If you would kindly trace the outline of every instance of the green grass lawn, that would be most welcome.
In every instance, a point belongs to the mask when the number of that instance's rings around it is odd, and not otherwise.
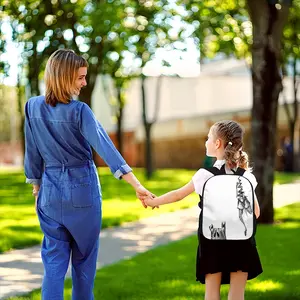
[[[0,173],[0,253],[15,248],[22,248],[40,243],[42,236],[34,208],[34,200],[31,194],[31,185],[25,184],[25,178],[22,170],[2,169]],[[150,208],[144,209],[136,198],[134,190],[126,182],[117,180],[113,177],[108,168],[99,168],[98,170],[103,191],[103,217],[102,228],[119,225],[125,222],[131,221],[161,213],[189,207],[195,205],[198,201],[198,196],[194,194],[184,201],[161,207],[152,211]],[[195,172],[192,170],[181,170],[167,169],[157,171],[152,179],[146,182],[143,169],[135,169],[135,174],[146,187],[155,194],[160,195],[172,189],[179,188],[190,180]],[[276,173],[275,184],[291,182],[300,178],[300,174],[290,174]]]
[[[32,189],[31,185],[25,184],[25,178],[22,171],[12,170],[0,170],[0,253],[15,248],[22,248],[40,243],[42,238],[42,233],[40,229],[34,207],[34,197],[31,195]],[[134,189],[123,180],[116,180],[110,172],[108,168],[99,168],[98,170],[102,187],[103,203],[103,215],[102,228],[119,225],[125,222],[131,221],[161,213],[189,207],[196,204],[198,200],[197,194],[192,195],[185,201],[166,206],[163,206],[158,209],[144,209],[139,201],[136,197]],[[143,169],[137,169],[133,171],[143,184],[152,192],[159,195],[173,189],[178,188],[187,183],[195,172],[188,170],[161,170],[157,172],[150,181],[145,181]]]
[[[132,259],[123,261],[103,268],[97,272],[95,284],[95,299],[120,300],[191,300],[204,298],[204,286],[195,281],[195,256],[197,244],[196,236],[166,245],[136,256]],[[246,300],[300,300],[300,245],[299,241],[300,231],[300,203],[298,203],[276,210],[276,225],[262,225],[258,227],[256,239],[264,271],[259,277],[248,282],[246,289]],[[36,300],[41,298],[40,292],[36,291],[27,296],[8,298],[12,300]],[[71,299],[71,280],[67,279],[65,286],[65,299]],[[228,285],[221,288],[222,299],[227,299]]]
[[[298,183],[300,180],[300,173],[291,173],[275,172],[275,179],[274,184],[285,184],[295,182],[297,181]]]

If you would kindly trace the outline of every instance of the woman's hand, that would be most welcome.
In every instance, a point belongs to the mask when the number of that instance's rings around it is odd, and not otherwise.
[[[35,196],[35,209],[37,213],[37,208],[38,210],[37,206],[37,202],[38,196]]]
[[[35,209],[37,213],[37,203],[38,195],[40,187],[41,186],[35,185],[33,185],[33,189],[32,194],[34,196],[35,200]]]
[[[155,195],[150,192],[145,188],[144,188],[138,180],[133,173],[134,172],[130,172],[126,174],[121,177],[127,182],[135,189],[137,197],[138,197],[145,209],[147,206],[144,201],[145,198],[148,197],[152,198],[156,197]]]
[[[148,199],[152,199],[156,197],[156,196],[149,191],[141,185],[136,188],[136,194],[139,199],[142,203],[142,204],[146,209],[147,207],[147,206],[145,202],[145,199],[150,198]],[[155,208],[154,206],[153,208]],[[158,209],[158,206],[157,207]]]

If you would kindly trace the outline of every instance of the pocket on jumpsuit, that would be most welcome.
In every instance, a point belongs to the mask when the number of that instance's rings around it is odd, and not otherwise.
[[[40,207],[48,207],[50,204],[50,199],[53,185],[51,184],[42,184],[41,189],[41,197],[38,199]]]
[[[74,185],[71,188],[71,196],[72,204],[74,208],[87,208],[92,206],[93,204],[92,189],[90,181],[85,183],[82,183]]]

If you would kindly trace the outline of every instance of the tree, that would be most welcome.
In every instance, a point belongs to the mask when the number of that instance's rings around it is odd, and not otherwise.
[[[117,146],[120,153],[123,154],[123,116],[124,110],[126,103],[126,90],[130,81],[131,81],[133,77],[129,75],[125,75],[122,70],[123,68],[120,63],[113,62],[113,65],[105,64],[105,68],[104,73],[108,72],[110,78],[112,78],[114,91],[111,91],[109,84],[105,79],[105,74],[102,78],[102,83],[105,93],[113,112],[114,117],[116,118],[117,130]],[[107,70],[110,66],[113,70]]]
[[[244,0],[233,1],[229,0],[224,1],[218,0],[208,0],[200,1],[194,0],[190,1],[186,0],[182,0],[181,3],[185,6],[187,13],[183,15],[183,20],[189,24],[192,24],[196,28],[192,34],[200,51],[200,60],[207,58],[214,58],[217,54],[221,53],[227,56],[233,56],[245,59],[250,66],[251,62],[251,53],[249,46],[252,42],[252,27]]]
[[[282,72],[284,76],[288,76],[290,72],[292,75],[293,102],[291,106],[288,104],[285,93],[285,88],[283,88],[282,94],[284,102],[284,106],[288,120],[289,130],[289,136],[291,141],[292,147],[291,146],[292,153],[290,154],[291,158],[291,165],[295,171],[300,167],[299,162],[300,159],[299,154],[299,140],[296,139],[296,136],[299,136],[300,125],[296,126],[299,122],[299,107],[298,92],[300,80],[299,79],[299,73],[298,64],[300,60],[300,49],[299,38],[298,34],[300,31],[300,0],[294,0],[293,5],[290,10],[288,22],[283,34],[283,59]],[[292,71],[288,72],[289,67]]]
[[[121,148],[122,140],[121,128],[124,104],[124,87],[130,78],[138,74],[136,70],[125,76],[114,76],[121,68],[119,58],[113,62],[117,65],[107,69],[105,65],[111,55],[118,55],[124,51],[133,52],[141,62],[140,69],[142,69],[153,54],[156,45],[162,46],[166,37],[161,29],[167,13],[159,14],[163,9],[165,1],[123,0],[77,0],[75,6],[73,0],[44,1],[18,0],[5,2],[5,12],[9,15],[14,32],[14,40],[23,45],[23,56],[27,71],[28,84],[30,85],[31,95],[39,94],[40,79],[47,59],[57,48],[71,48],[88,60],[89,68],[87,79],[88,84],[81,92],[80,99],[90,105],[97,76],[105,72],[110,72],[115,81],[118,92],[118,109],[117,113],[118,127],[118,140]],[[148,148],[148,154],[152,151]]]
[[[277,124],[278,102],[279,95],[282,89],[282,79],[280,71],[281,53],[281,41],[284,27],[287,21],[289,8],[287,3],[278,4],[274,1],[248,0],[249,12],[253,27],[252,64],[253,97],[252,118],[252,137],[252,156],[255,166],[254,172],[259,183],[256,192],[260,202],[261,210],[260,222],[265,223],[272,223],[274,219],[273,200],[273,189],[276,147]]]
[[[74,15],[70,12],[73,6],[70,2],[64,4],[60,1],[40,1],[19,0],[6,2],[4,9],[9,17],[13,32],[13,40],[23,47],[22,55],[23,59],[23,64],[27,70],[27,79],[31,96],[40,95],[40,79],[46,60],[52,52],[62,45],[67,46],[68,44],[64,37],[64,31],[68,29],[71,21]]]
[[[218,51],[228,56],[233,55],[238,58],[245,58],[251,70],[253,86],[253,100],[251,129],[252,137],[252,159],[254,163],[254,172],[259,183],[256,192],[261,205],[261,214],[260,221],[264,223],[273,223],[273,188],[275,157],[276,127],[279,94],[282,88],[282,79],[280,75],[280,68],[281,58],[280,54],[282,33],[287,19],[290,1],[262,0],[250,0],[246,3],[242,0],[236,1],[207,0],[203,1],[184,1],[188,12],[186,20],[196,25],[195,35],[199,43],[200,52],[203,57],[213,57]]]
[[[39,86],[40,77],[43,73],[46,61],[51,53],[60,48],[70,48],[80,55],[84,56],[89,61],[89,70],[87,78],[88,86],[81,91],[80,99],[91,106],[91,98],[97,77],[102,71],[104,60],[107,54],[114,46],[113,44],[119,39],[125,39],[129,36],[123,36],[116,33],[116,30],[122,33],[123,21],[126,15],[126,5],[128,1],[114,0],[97,1],[87,0],[77,0],[75,6],[72,0],[61,1],[43,1],[37,0],[34,2],[28,0],[7,1],[5,9],[11,20],[12,27],[14,28],[14,40],[23,44],[24,48],[23,54],[24,62],[27,66],[27,75],[32,95],[36,95],[40,93]]]
[[[154,115],[151,120],[148,113],[148,109],[150,104],[147,98],[146,85],[145,87],[146,77],[143,73],[143,69],[148,61],[155,57],[156,50],[159,48],[163,48],[171,45],[172,39],[168,34],[168,30],[172,27],[170,21],[174,12],[172,10],[168,5],[168,1],[156,1],[132,0],[132,15],[134,18],[132,21],[131,28],[133,32],[137,32],[137,34],[133,35],[130,44],[130,48],[139,64],[139,70],[141,81],[141,91],[142,121],[144,126],[145,138],[145,153],[146,175],[148,179],[152,177],[153,171],[152,150],[151,135],[153,124],[157,121],[157,117],[160,99],[159,98],[160,94],[156,91],[156,101],[154,111]],[[160,91],[161,80],[162,76],[158,80],[157,90]]]
[[[152,142],[151,136],[151,132],[152,126],[156,123],[158,116],[160,100],[160,95],[161,95],[160,91],[163,77],[161,76],[158,77],[157,82],[155,103],[154,114],[151,120],[149,117],[147,111],[147,99],[145,87],[146,75],[145,77],[142,73],[141,78],[141,86],[142,98],[141,96],[142,104],[142,118],[144,126],[145,134],[145,154],[146,172],[146,176],[149,180],[150,179],[153,173],[152,149],[151,140]]]

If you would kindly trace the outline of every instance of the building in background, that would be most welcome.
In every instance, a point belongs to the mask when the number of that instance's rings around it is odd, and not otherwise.
[[[246,129],[245,143],[246,151],[250,151],[250,138],[252,95],[252,83],[250,71],[243,61],[228,58],[228,60],[212,62],[202,67],[201,76],[191,78],[163,77],[161,84],[160,104],[157,122],[153,126],[152,134],[153,154],[155,168],[173,167],[178,168],[198,168],[202,166],[205,158],[205,149],[204,145],[207,133],[210,127],[214,122],[225,119],[232,119],[241,123]],[[125,135],[124,144],[124,156],[132,166],[144,166],[144,131],[142,123],[141,88],[141,83],[138,78],[131,82],[126,95],[127,103],[124,109],[124,120],[123,131]],[[114,94],[111,82],[106,78],[99,78],[92,99],[92,107],[97,117],[114,141],[116,136],[116,125],[114,121],[114,109],[110,102],[110,97]],[[146,82],[146,92],[149,118],[153,118],[158,77],[149,77]],[[282,104],[283,100],[281,96],[279,105],[278,120],[279,133],[278,140],[278,148],[280,137],[288,135],[287,117]],[[292,81],[289,77],[284,82],[286,97],[290,103],[293,99],[292,92]],[[279,156],[277,162],[277,168],[281,169]],[[279,147],[277,154],[281,154]]]
[[[158,80],[161,80],[160,98],[157,122],[153,125],[152,136],[154,168],[190,168],[197,169],[203,165],[205,157],[205,149],[204,145],[209,128],[214,122],[225,119],[233,119],[241,123],[246,128],[245,150],[250,152],[250,136],[252,97],[252,82],[249,69],[243,61],[231,59],[207,63],[201,66],[201,76],[188,78],[172,77],[148,77],[146,81],[146,91],[148,115],[149,120],[153,118]],[[130,84],[126,93],[127,102],[124,109],[123,126],[123,154],[128,163],[134,167],[144,167],[144,131],[142,121],[141,90],[141,83],[139,79],[135,79]],[[92,97],[92,108],[97,118],[107,131],[116,145],[116,120],[115,113],[116,109],[114,103],[115,93],[112,82],[108,77],[98,76],[95,88]],[[9,128],[10,138],[3,139],[0,143],[0,165],[9,164],[19,165],[22,160],[22,153],[20,143],[18,143],[18,122],[14,115],[2,122],[10,123],[4,128]],[[288,128],[287,117],[282,105],[283,100],[281,96],[278,117],[278,151],[277,168],[281,169],[280,160],[281,151],[280,141],[284,136],[288,136]],[[284,82],[288,103],[293,101],[292,81],[289,77]],[[104,165],[100,158],[96,158],[98,165]],[[6,97],[6,107],[12,99]],[[10,105],[11,109],[16,110],[15,105]],[[1,129],[1,138],[4,134]]]

